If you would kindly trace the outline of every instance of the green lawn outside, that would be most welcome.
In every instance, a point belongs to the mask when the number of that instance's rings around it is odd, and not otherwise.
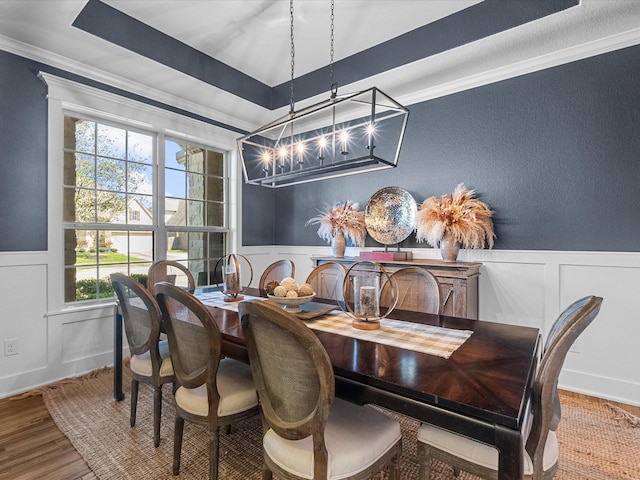
[[[108,252],[99,252],[99,259],[101,264],[112,263],[126,263],[128,260],[134,262],[143,261],[143,258],[129,257],[125,254],[110,251]],[[76,253],[76,265],[88,264],[93,265],[98,264],[97,252],[89,253],[90,252]]]

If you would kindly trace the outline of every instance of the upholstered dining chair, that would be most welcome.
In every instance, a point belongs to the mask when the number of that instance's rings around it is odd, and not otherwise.
[[[173,473],[179,475],[184,424],[185,420],[206,427],[209,441],[209,479],[218,479],[219,437],[219,428],[259,413],[258,402],[250,367],[244,363],[228,358],[223,358],[221,352],[221,334],[213,318],[205,306],[189,292],[166,282],[156,283],[156,292],[169,342],[169,348],[178,386],[174,395],[176,408],[174,442]]]
[[[240,303],[239,310],[254,380],[258,393],[263,419],[263,450],[264,462],[262,476],[264,480],[271,479],[274,472],[279,478],[294,479],[366,479],[388,466],[391,479],[399,479],[399,459],[401,451],[401,435],[399,423],[370,406],[361,406],[334,398],[335,383],[331,361],[316,335],[298,318],[267,302],[253,300]]]
[[[391,274],[391,279],[395,287],[398,299],[395,309],[426,313],[438,314],[441,313],[441,304],[439,286],[437,279],[428,271],[419,267],[412,266],[401,268]],[[387,281],[382,288],[380,305],[383,307],[388,307],[393,305],[391,282]]]
[[[524,455],[524,467],[525,477],[536,480],[548,480],[553,478],[558,468],[559,448],[555,432],[560,419],[560,405],[557,388],[558,378],[568,350],[581,333],[590,325],[600,310],[602,297],[589,296],[580,299],[569,306],[558,318],[554,324],[533,385],[530,408],[525,426],[526,441]],[[453,466],[455,470],[463,470],[484,478],[496,479],[498,467],[498,452],[495,448],[424,423],[418,430],[418,457],[420,468],[419,479],[424,480],[430,479],[430,462],[433,457]]]
[[[186,266],[179,262],[170,260],[160,260],[153,263],[149,268],[148,272],[147,287],[153,296],[155,293],[155,284],[159,282],[167,282],[182,287],[190,292],[194,291],[196,287],[195,279],[192,274]]]
[[[274,280],[280,282],[283,278],[295,276],[295,264],[290,259],[281,259],[267,266],[260,278],[258,285],[260,296],[266,297],[267,295],[266,287],[269,282]]]
[[[343,284],[346,272],[346,268],[342,264],[335,262],[326,262],[315,267],[306,279],[306,283],[311,285],[317,297],[325,299],[334,300],[339,302],[343,300]]]
[[[130,369],[132,373],[131,396],[130,425],[135,427],[139,383],[150,384],[153,388],[153,405],[154,445],[158,448],[160,440],[161,409],[162,403],[162,385],[174,382],[174,374],[169,352],[167,341],[159,341],[160,331],[161,314],[154,297],[149,294],[142,284],[128,276],[119,273],[115,273],[110,276],[113,287],[117,296],[122,315],[127,340],[131,354],[130,363]]]

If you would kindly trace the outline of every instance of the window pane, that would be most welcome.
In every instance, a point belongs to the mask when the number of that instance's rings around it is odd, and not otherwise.
[[[86,153],[95,153],[95,123],[90,121],[69,117],[65,117],[64,122],[64,148]]]
[[[207,205],[207,226],[224,226],[224,204],[220,203],[208,202]]]
[[[187,226],[204,226],[204,216],[205,206],[204,202],[193,201],[189,200],[187,203],[188,210],[187,211]]]
[[[127,223],[137,225],[151,225],[153,222],[152,211],[152,202],[153,198],[149,196],[138,195],[134,196],[128,196],[127,209]]]
[[[146,261],[147,268],[154,259],[153,238],[153,231],[133,231],[129,233],[129,243],[128,247],[122,243],[121,244],[122,238],[115,236],[112,239],[113,244],[121,252],[128,251],[131,264],[139,262],[143,265]]]
[[[222,264],[217,261],[225,254],[224,239],[224,233],[207,233],[197,236],[192,232],[190,239],[190,258],[195,258],[190,263],[190,269],[196,279],[197,285],[213,285],[221,283],[221,273]],[[246,286],[249,282],[251,273],[247,264],[241,262],[241,278]],[[198,246],[198,241],[204,241],[202,247]],[[203,254],[202,260],[195,255]]]
[[[170,260],[188,260],[188,243],[189,241],[187,232],[171,232],[167,234],[167,247],[166,258]]]
[[[205,195],[204,176],[194,173],[188,173],[187,179],[188,183],[187,187],[188,189],[188,198],[200,200],[205,200]]]
[[[65,184],[70,185],[74,185],[87,188],[95,188],[95,181],[96,175],[95,166],[96,156],[77,153],[75,156],[75,170],[72,174],[74,178],[73,181],[70,177],[68,183],[67,180],[65,171]]]
[[[219,258],[226,254],[226,248],[225,243],[226,235],[221,232],[212,232],[208,234],[208,258]]]
[[[221,202],[224,201],[224,181],[222,178],[214,177],[207,177],[207,199]]]
[[[200,173],[204,173],[204,156],[206,151],[200,148],[191,147],[189,150],[188,159],[187,169],[192,172]]]
[[[153,167],[137,163],[129,163],[129,166],[127,178],[127,191],[133,193],[141,193],[151,195],[153,192]]]
[[[224,175],[224,155],[221,153],[208,150],[207,153],[207,174],[216,176],[221,177]]]
[[[126,167],[126,162],[103,157],[97,157],[97,185],[100,189],[123,192],[125,191]]]
[[[169,197],[184,198],[186,197],[186,173],[177,170],[167,169],[165,172],[165,195]]]
[[[97,191],[97,223],[117,223],[122,224],[126,223],[126,195],[119,193],[108,192],[102,191]]]
[[[166,225],[177,226],[186,226],[186,200],[180,200],[168,198],[165,201],[165,214],[164,216]]]
[[[126,130],[108,125],[98,124],[97,129],[97,149],[96,154],[122,159],[126,159]]]
[[[63,215],[64,221],[71,222],[77,222],[96,223],[95,198],[95,190],[65,188],[64,193],[64,211]]]
[[[153,135],[134,132],[128,132],[128,154],[127,158],[131,161],[150,164],[153,163]]]
[[[165,168],[171,168],[184,170],[186,167],[185,162],[184,145],[174,141],[168,140],[165,143]]]

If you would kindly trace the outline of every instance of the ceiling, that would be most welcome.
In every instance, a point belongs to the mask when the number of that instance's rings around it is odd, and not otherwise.
[[[104,83],[249,130],[275,117],[272,109],[232,89],[193,74],[194,64],[182,68],[164,60],[167,49],[159,48],[151,56],[137,49],[145,47],[144,27],[125,32],[132,43],[124,44],[115,37],[128,24],[122,19],[140,22],[184,50],[201,54],[196,66],[206,70],[212,59],[270,91],[279,87],[282,92],[288,91],[291,72],[289,0],[17,0],[0,0],[0,48]],[[499,11],[494,0],[335,0],[335,76],[341,90],[348,91],[376,86],[406,105],[471,87],[640,42],[640,2],[629,0],[584,0],[514,26],[499,26],[502,14],[495,17],[496,30],[478,28],[470,21],[478,11],[478,25],[483,22],[481,11]],[[324,99],[331,84],[326,72],[330,57],[330,0],[295,0],[294,4],[295,86],[306,84],[303,76],[313,77],[321,90],[310,90],[303,98]],[[427,26],[445,25],[442,20],[449,22],[447,35],[460,38],[460,42],[439,46],[440,37],[427,37],[423,45],[393,44],[397,50],[376,56],[392,40]],[[91,6],[98,7],[99,21],[79,23]],[[543,3],[571,4],[570,0],[525,0],[517,3],[537,6]],[[368,59],[354,74],[349,68],[359,58]],[[454,20],[466,14],[466,28],[457,28]],[[411,57],[409,49],[429,52],[419,57]],[[277,103],[275,110],[278,115],[289,107]],[[396,56],[403,59],[396,64],[387,61]],[[103,15],[106,10],[119,15]],[[357,57],[368,51],[368,57]]]

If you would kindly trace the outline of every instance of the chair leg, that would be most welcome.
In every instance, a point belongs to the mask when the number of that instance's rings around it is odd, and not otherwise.
[[[180,462],[182,441],[184,424],[184,419],[176,415],[175,419],[174,440],[173,472],[174,475],[178,475],[180,468]]]
[[[390,480],[400,480],[399,459],[400,455],[398,452],[391,460],[389,467],[389,476]]]
[[[417,450],[417,455],[419,467],[419,480],[430,480],[431,464],[431,459],[428,453],[428,447],[424,444],[418,441]]]
[[[209,431],[209,463],[210,461],[209,470],[209,476],[210,480],[217,480],[218,476],[219,445],[219,432],[218,428]]]
[[[264,480],[272,480],[272,473],[270,469],[268,468],[266,464],[263,464],[262,475],[261,479]]]
[[[160,430],[162,407],[162,385],[154,387],[154,396],[153,400],[154,406],[154,446],[157,448],[160,442]]]
[[[138,387],[139,383],[136,379],[132,379],[131,388],[131,400],[130,423],[131,427],[135,426],[136,420],[136,415],[138,395]]]

